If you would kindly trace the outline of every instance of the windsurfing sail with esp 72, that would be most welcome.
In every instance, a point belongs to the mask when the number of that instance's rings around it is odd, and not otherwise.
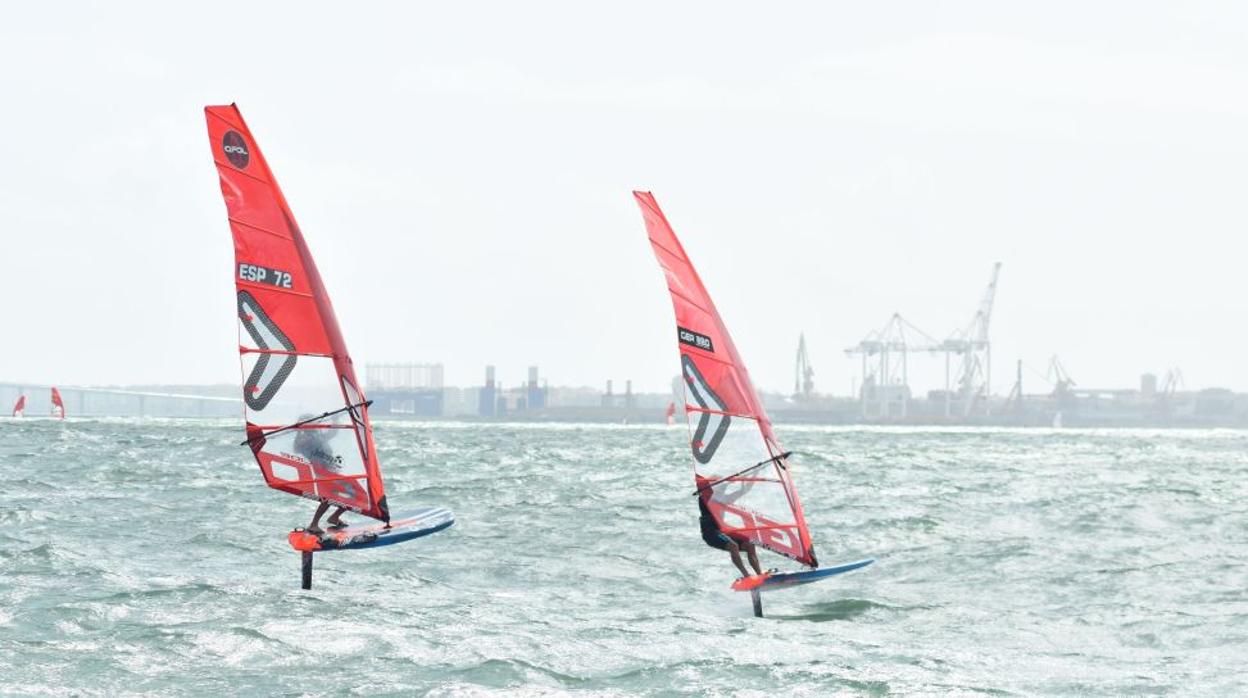
[[[768,417],[722,319],[688,257],[651,192],[633,192],[642,213],[652,248],[665,275],[675,312],[677,347],[679,351],[697,494],[703,496],[712,515],[725,533],[746,537],[759,546],[814,568],[818,563],[798,495],[789,470],[788,455],[777,442]]]
[[[13,407],[12,414],[13,417],[23,417],[26,404],[26,397],[24,394],[19,396]]]
[[[209,139],[227,209],[235,251],[234,274],[247,441],[269,487],[307,498],[337,505],[387,523],[390,517],[366,402],[332,306],[309,248],[275,179],[236,105],[205,107]]]

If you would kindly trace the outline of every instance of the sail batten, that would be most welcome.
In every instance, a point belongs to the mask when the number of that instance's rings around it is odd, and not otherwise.
[[[333,358],[333,355],[307,352],[301,352],[281,350],[263,349],[240,346],[239,350],[241,354],[285,355],[314,357],[323,358]]]
[[[751,416],[739,413],[728,412],[703,408],[691,405],[686,405],[686,411],[690,412],[694,412],[745,419],[754,419]]]
[[[239,288],[263,289],[268,292],[289,295],[308,299],[312,299],[313,295],[309,293],[298,292],[285,289],[270,289],[262,284],[251,282],[237,282]]]
[[[777,443],[768,417],[724,323],[678,238],[650,192],[633,192],[641,209],[654,254],[665,276],[675,312],[685,407],[698,496],[711,492],[704,501],[723,532],[748,538],[759,546],[813,567],[818,564],[800,502],[786,462],[789,455]]]
[[[269,167],[238,109],[232,105],[205,108],[211,149],[219,175],[235,252],[234,277],[247,439],[267,484],[277,490],[335,504],[383,521],[390,519],[367,407],[331,303],[310,250]],[[355,433],[351,438],[341,433],[344,429]]]
[[[264,233],[278,237],[284,240],[292,240],[288,230],[278,230],[252,225],[240,220],[229,218],[231,224],[242,226],[254,231]]]

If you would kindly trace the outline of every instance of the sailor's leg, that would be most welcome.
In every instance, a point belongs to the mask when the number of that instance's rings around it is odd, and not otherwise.
[[[747,552],[748,559],[756,574],[761,575],[762,571],[757,554],[756,547],[751,541],[747,541],[742,544],[742,546]]]
[[[341,520],[342,514],[346,511],[345,507],[340,506],[327,518],[327,523],[331,528],[344,526],[345,524]]]
[[[322,501],[319,505],[310,524],[305,528],[309,533],[319,534],[323,531],[319,526],[320,519],[331,506],[330,502],[326,501]]]
[[[736,542],[730,540],[727,545],[733,563],[741,573],[742,577],[748,577],[749,575],[741,559],[739,547]]]

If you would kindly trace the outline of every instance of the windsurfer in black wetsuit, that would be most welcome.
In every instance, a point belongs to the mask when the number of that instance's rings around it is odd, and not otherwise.
[[[754,543],[743,535],[724,532],[710,510],[708,504],[713,494],[713,488],[708,486],[709,481],[699,476],[695,476],[699,490],[698,501],[700,512],[700,527],[703,541],[711,547],[729,552],[733,563],[744,578],[750,575],[741,558],[740,551],[745,550],[751,565],[758,576],[762,574],[761,568]],[[735,495],[730,500],[736,500]]]
[[[341,470],[340,457],[334,455],[332,447],[328,444],[329,438],[323,434],[327,430],[320,428],[300,428],[294,440],[294,450],[313,464],[313,466],[325,469],[335,473]],[[329,501],[322,499],[315,512],[312,521],[304,530],[317,535],[323,532],[319,524],[321,518],[333,504]],[[347,508],[339,505],[327,520],[328,528],[344,528],[347,524],[340,519]],[[313,419],[313,415],[306,415],[298,420],[302,422]]]

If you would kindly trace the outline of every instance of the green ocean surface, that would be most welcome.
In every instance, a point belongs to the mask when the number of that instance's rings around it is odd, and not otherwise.
[[[735,573],[726,555],[702,544],[683,427],[379,422],[375,429],[392,512],[438,503],[454,510],[458,523],[446,532],[388,548],[318,554],[314,589],[299,590],[299,557],[286,543],[287,531],[308,521],[314,504],[265,487],[235,422],[5,419],[0,428],[0,695],[678,695],[1245,695],[1248,689],[1248,433],[1236,431],[1044,430],[780,427],[821,561],[826,565],[874,556],[873,566],[825,582],[765,595],[767,618],[752,618],[749,596],[728,590]],[[787,560],[764,553],[764,565],[795,569]]]

